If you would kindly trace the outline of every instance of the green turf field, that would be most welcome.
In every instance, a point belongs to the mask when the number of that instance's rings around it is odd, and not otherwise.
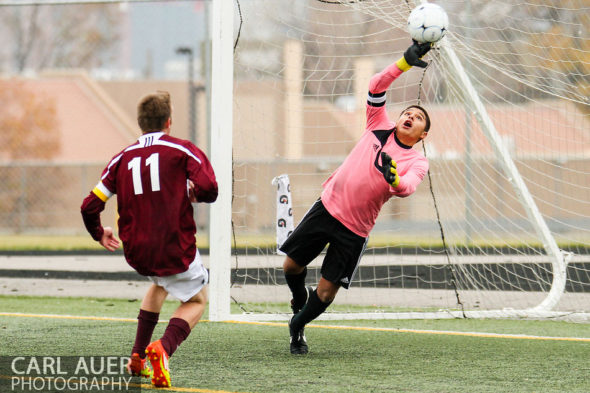
[[[554,321],[457,320],[435,321],[368,321],[324,322],[305,329],[311,352],[306,356],[289,355],[286,323],[269,325],[201,322],[171,359],[172,382],[177,391],[264,392],[552,392],[590,392],[590,367],[587,362],[590,351],[590,325]],[[129,321],[53,318],[0,315],[0,355],[46,356],[69,355],[128,355],[134,336],[138,302],[111,299],[14,297],[4,295],[0,300],[0,312],[129,318]],[[437,334],[423,330],[481,333],[521,334],[526,336],[482,337],[475,335]],[[336,329],[332,325],[403,329],[387,331]],[[176,303],[167,301],[161,316],[167,320]],[[583,338],[587,340],[538,339],[538,336]],[[154,335],[160,337],[166,324],[159,324]]]

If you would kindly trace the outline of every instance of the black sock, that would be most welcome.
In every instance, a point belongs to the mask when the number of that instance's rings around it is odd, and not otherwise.
[[[299,330],[323,313],[332,302],[325,303],[320,300],[317,294],[317,289],[311,293],[308,301],[301,311],[294,316],[291,321],[291,326],[294,331]]]
[[[294,305],[297,309],[301,309],[305,303],[307,296],[307,292],[305,286],[305,280],[307,273],[307,266],[301,273],[297,274],[285,274],[285,278],[288,285],[293,295]]]

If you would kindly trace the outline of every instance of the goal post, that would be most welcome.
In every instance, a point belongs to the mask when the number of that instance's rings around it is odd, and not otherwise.
[[[387,91],[387,111],[393,120],[404,107],[418,102],[429,111],[433,126],[423,144],[417,146],[430,160],[430,172],[414,194],[407,198],[393,198],[383,207],[349,291],[341,290],[322,319],[549,317],[589,320],[590,288],[590,139],[590,104],[587,99],[590,48],[585,43],[583,4],[575,2],[565,10],[557,2],[547,5],[554,11],[545,12],[529,4],[516,4],[499,9],[471,10],[456,2],[438,1],[450,16],[450,33],[427,54],[428,68],[406,71]],[[211,320],[288,320],[290,294],[282,272],[283,257],[277,254],[275,240],[275,191],[271,179],[288,173],[295,225],[321,193],[321,183],[339,166],[364,130],[364,105],[369,77],[401,56],[410,41],[405,25],[413,4],[378,0],[342,2],[263,0],[236,2],[214,0],[212,18],[211,157],[220,187],[219,200],[211,206],[209,267],[211,276],[209,315]],[[308,286],[318,282],[323,254],[308,266]],[[491,20],[483,14],[498,12],[505,17]]]
[[[566,264],[563,252],[559,248],[536,204],[502,140],[493,122],[490,118],[473,85],[458,57],[446,38],[441,41],[440,45],[443,61],[448,62],[445,71],[454,74],[462,87],[467,108],[471,109],[494,151],[496,156],[528,216],[551,261],[553,277],[550,291],[547,296],[541,303],[534,307],[535,312],[551,311],[558,302],[565,290],[566,278]]]
[[[211,23],[212,51],[211,58],[211,130],[210,134],[211,142],[211,161],[216,173],[219,194],[217,201],[211,205],[210,218],[210,282],[209,305],[209,318],[214,321],[227,320],[230,316],[231,240],[232,184],[232,169],[233,105],[233,54],[232,50],[233,38],[233,2],[225,0],[212,0]]]

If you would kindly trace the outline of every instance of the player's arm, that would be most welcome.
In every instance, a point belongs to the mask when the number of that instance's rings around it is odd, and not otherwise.
[[[197,203],[198,202],[211,203],[217,199],[218,193],[218,187],[215,174],[209,160],[203,152],[195,146],[191,144],[191,149],[195,154],[198,159],[198,161],[191,157],[188,158],[188,180],[193,183],[192,191]]]
[[[119,246],[119,241],[114,235],[112,228],[102,226],[100,217],[100,213],[104,210],[106,202],[109,197],[113,195],[103,184],[101,181],[96,186],[83,201],[81,208],[81,212],[84,224],[87,230],[94,240],[98,241],[105,248],[110,251],[116,250]]]
[[[404,52],[404,54],[400,59],[372,77],[370,81],[367,103],[367,129],[371,129],[384,128],[388,126],[389,119],[385,111],[386,91],[393,82],[404,72],[408,70],[413,66],[426,67],[427,63],[421,59],[431,48],[431,43],[426,43],[420,44],[413,40],[413,44]]]
[[[413,66],[424,68],[429,64],[421,58],[426,55],[431,48],[433,44],[428,42],[423,43],[419,43],[413,40],[412,45],[405,51],[403,56],[395,63],[396,66],[400,71],[404,72],[408,70]]]
[[[384,178],[390,186],[391,193],[399,197],[406,197],[414,193],[418,186],[422,181],[428,170],[428,163],[425,159],[420,161],[416,161],[408,171],[402,176],[399,175],[397,171],[397,164],[387,153],[383,152],[381,153],[382,165],[382,171]]]
[[[386,100],[386,90],[391,84],[402,72],[394,63],[372,77],[369,84],[369,89],[366,108],[366,130],[385,129],[390,129],[390,121],[385,108]]]
[[[422,181],[428,170],[428,164],[420,163],[415,165],[409,170],[400,179],[399,185],[393,190],[394,194],[399,197],[406,197],[414,193],[419,185]]]

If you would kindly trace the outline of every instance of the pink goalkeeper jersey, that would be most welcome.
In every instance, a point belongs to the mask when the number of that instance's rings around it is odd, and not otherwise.
[[[367,237],[372,229],[383,204],[393,196],[404,197],[411,195],[423,179],[428,170],[428,161],[420,152],[399,142],[394,133],[395,123],[390,121],[385,108],[385,94],[388,87],[403,72],[394,63],[371,78],[366,112],[367,120],[366,130],[356,145],[336,171],[323,183],[322,202],[330,214],[358,236]],[[386,182],[380,169],[381,165],[381,151],[387,152],[397,164],[397,170],[400,180],[398,188],[393,188]]]

